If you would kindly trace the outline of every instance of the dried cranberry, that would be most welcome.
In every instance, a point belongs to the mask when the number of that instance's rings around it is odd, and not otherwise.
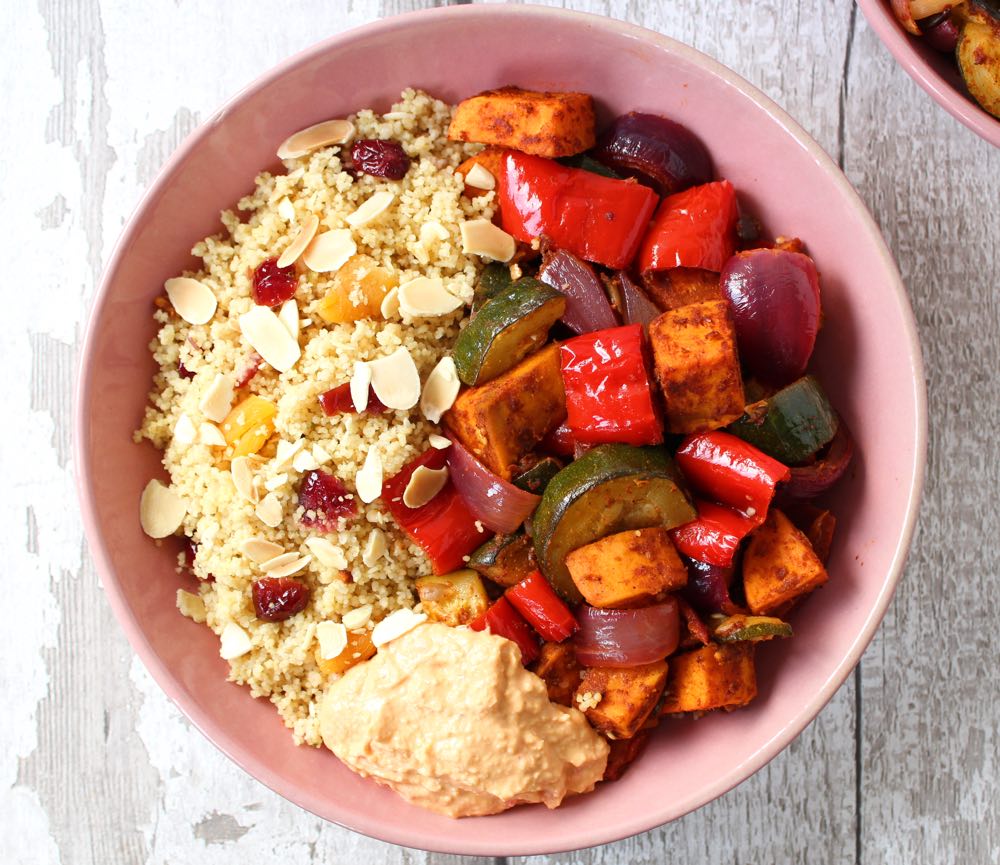
[[[181,378],[188,379],[193,379],[195,376],[195,372],[191,371],[185,366],[182,360],[178,360],[177,371]]]
[[[410,159],[397,141],[390,140],[360,139],[353,144],[351,150],[351,159],[355,170],[374,176],[394,180],[401,180],[409,169]]]
[[[252,582],[252,595],[256,615],[258,619],[272,622],[285,620],[305,609],[309,601],[310,591],[306,585],[294,579],[265,577]]]
[[[305,510],[300,520],[304,526],[317,528],[324,531],[332,531],[336,529],[339,518],[356,516],[357,506],[353,498],[348,498],[349,492],[338,479],[329,473],[319,470],[305,472],[298,490],[298,502]]]
[[[252,380],[259,370],[263,362],[263,358],[256,351],[252,351],[244,361],[237,375],[236,384],[236,388],[243,388]]]
[[[329,416],[344,413],[356,413],[356,411],[350,391],[350,384],[346,383],[320,394],[319,400],[325,414]],[[383,413],[389,409],[378,399],[373,390],[369,387],[368,401],[365,412],[370,413]]]
[[[262,262],[253,273],[253,282],[251,294],[255,303],[262,306],[275,307],[292,297],[295,293],[298,283],[298,277],[294,266],[284,267],[278,267],[276,258],[269,258]]]

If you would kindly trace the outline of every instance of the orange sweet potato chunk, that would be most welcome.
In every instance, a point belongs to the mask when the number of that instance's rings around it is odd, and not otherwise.
[[[684,654],[671,656],[670,669],[660,714],[667,714],[737,708],[746,705],[755,697],[757,692],[754,662],[754,642],[739,642],[728,644],[711,644]]]

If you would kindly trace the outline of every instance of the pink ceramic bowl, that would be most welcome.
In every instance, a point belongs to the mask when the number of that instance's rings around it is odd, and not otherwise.
[[[894,16],[889,0],[857,0],[870,26],[905,70],[941,107],[982,138],[1000,148],[1000,121],[981,108],[965,89],[953,58],[943,54],[905,31]]]
[[[727,69],[691,49],[649,31],[604,18],[522,6],[460,6],[383,20],[325,41],[285,63],[250,86],[186,141],[168,162],[126,228],[112,256],[95,302],[82,356],[76,410],[76,449],[79,490],[89,543],[111,603],[132,644],[158,683],[205,735],[248,772],[282,795],[326,819],[389,842],[437,851],[485,855],[537,854],[601,844],[655,827],[703,805],[744,780],[776,755],[812,720],[854,667],[882,618],[902,568],[916,518],[925,458],[925,393],[914,320],[896,268],[872,218],[835,164],[779,107]],[[391,793],[352,774],[327,752],[295,747],[271,706],[228,682],[215,635],[178,615],[173,598],[179,582],[171,552],[157,549],[139,529],[138,500],[145,481],[160,472],[157,452],[132,444],[154,370],[145,345],[154,332],[150,304],[168,278],[192,263],[187,252],[196,240],[219,229],[218,212],[246,193],[259,169],[276,166],[275,147],[291,131],[365,106],[386,107],[405,85],[417,85],[451,101],[508,82],[534,88],[583,90],[595,95],[605,116],[633,109],[664,113],[690,126],[709,146],[720,174],[734,181],[744,201],[773,232],[804,237],[822,272],[827,319],[817,350],[819,372],[857,438],[860,456],[835,500],[839,522],[829,585],[795,612],[794,623],[801,637],[760,650],[760,698],[746,711],[664,724],[647,752],[622,779],[551,813],[539,806],[517,808],[500,816],[456,821],[418,811]]]

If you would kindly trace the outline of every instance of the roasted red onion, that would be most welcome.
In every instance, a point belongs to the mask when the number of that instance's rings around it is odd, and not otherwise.
[[[618,322],[601,282],[590,265],[565,250],[560,250],[545,256],[537,278],[565,295],[567,300],[566,310],[561,320],[576,333],[586,333],[618,326]]]
[[[717,566],[681,556],[688,570],[688,582],[683,592],[685,597],[695,609],[705,614],[722,613],[729,615],[742,611],[740,607],[731,599],[729,590],[735,569],[733,565]]]
[[[623,317],[625,324],[633,324],[638,323],[645,326],[661,314],[660,309],[624,271],[620,271],[613,278],[622,297],[623,311]]]
[[[580,629],[574,638],[577,659],[584,666],[627,667],[663,660],[677,648],[679,637],[679,625],[678,606],[675,600],[669,599],[656,605],[633,609],[601,609],[583,605],[576,611]]]
[[[840,479],[847,470],[854,453],[854,442],[849,430],[841,417],[835,436],[828,446],[826,452],[815,462],[807,466],[791,467],[791,477],[780,489],[783,496],[796,499],[812,498],[824,492]]]
[[[448,436],[452,443],[446,451],[446,461],[451,481],[475,517],[494,532],[512,533],[532,514],[541,497],[525,491],[494,474],[469,452],[450,432]]]
[[[956,49],[959,37],[959,28],[949,11],[945,11],[919,23],[925,41],[936,50],[946,54],[952,54]]]
[[[920,35],[921,31],[916,21],[926,18],[939,13],[949,7],[955,5],[955,0],[890,0],[895,15],[905,29],[913,35]]]

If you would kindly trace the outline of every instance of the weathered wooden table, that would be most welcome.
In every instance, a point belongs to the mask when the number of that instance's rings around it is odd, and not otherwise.
[[[282,0],[124,2],[120,0],[44,0],[0,6],[3,138],[0,142],[0,206],[7,242],[1,293],[11,330],[0,342],[0,400],[8,431],[0,456],[3,480],[3,635],[0,639],[0,863],[380,863],[453,861],[369,840],[327,824],[277,797],[217,753],[171,706],[136,660],[112,617],[84,546],[72,485],[70,412],[75,352],[101,266],[126,217],[166,156],[195,125],[255,75],[322,36],[383,16],[433,4],[427,0],[353,0],[349,3]],[[1000,443],[998,262],[1000,258],[1000,151],[978,139],[932,103],[892,60],[851,3],[826,0],[575,0],[564,5],[630,20],[687,42],[728,64],[788,109],[841,165],[873,212],[898,260],[920,325],[929,379],[931,438],[929,470],[920,526],[901,589],[861,666],[807,731],[768,767],[720,800],[672,825],[607,847],[554,857],[560,863],[704,862],[815,863],[983,863],[1000,861],[1000,814],[997,794],[1000,631],[990,584],[998,575]]]

